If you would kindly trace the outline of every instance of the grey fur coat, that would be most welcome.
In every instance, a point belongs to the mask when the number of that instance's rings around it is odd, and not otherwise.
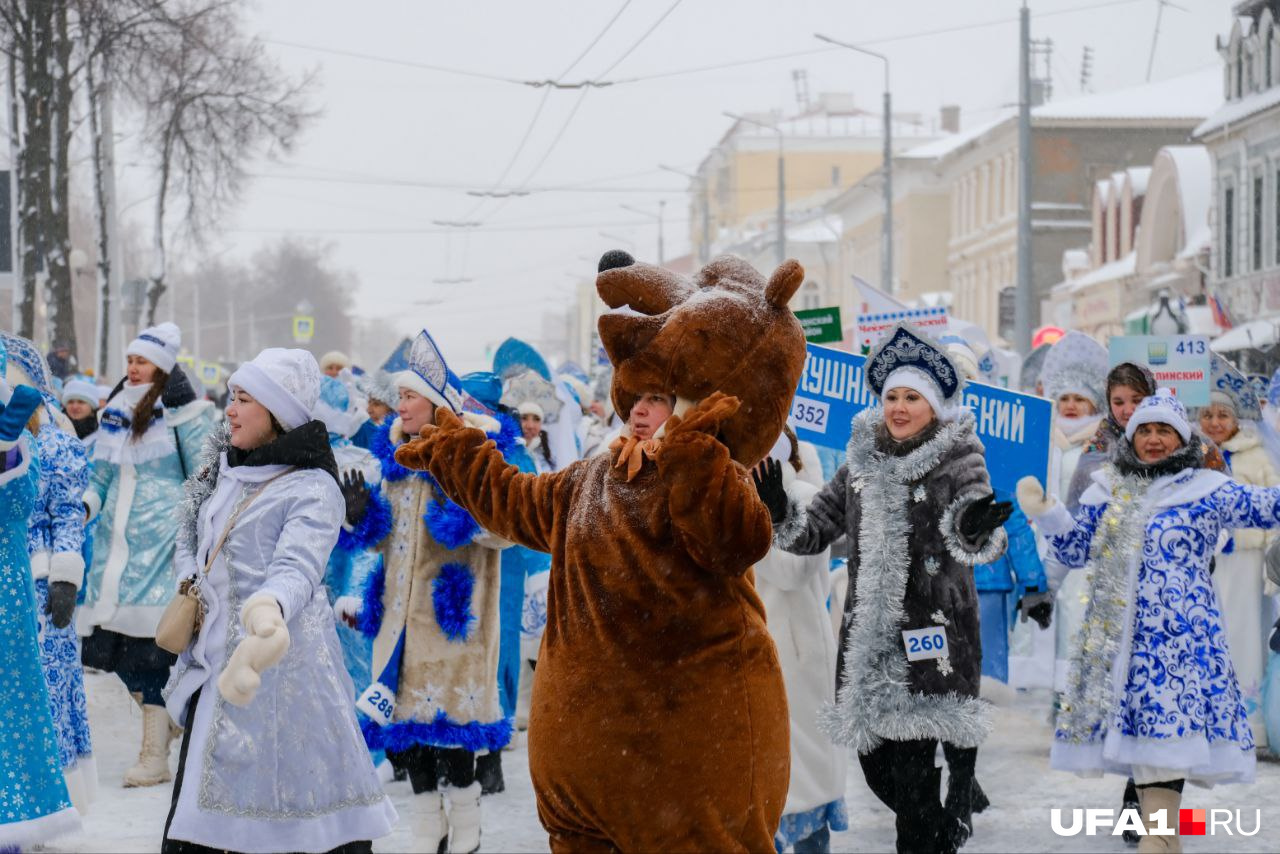
[[[958,531],[959,514],[975,499],[991,493],[983,446],[974,433],[974,417],[967,412],[954,422],[931,427],[919,439],[898,445],[888,438],[880,409],[873,409],[855,416],[846,462],[805,509],[793,503],[774,533],[777,546],[796,554],[815,554],[846,533],[850,544],[849,583],[841,629],[836,704],[823,712],[824,727],[833,740],[867,754],[883,740],[939,739],[965,748],[979,745],[990,729],[985,703],[978,699],[981,664],[979,613],[972,567],[998,559],[1008,543],[1003,528],[972,541]],[[948,657],[908,662],[902,631],[943,625],[950,650]]]

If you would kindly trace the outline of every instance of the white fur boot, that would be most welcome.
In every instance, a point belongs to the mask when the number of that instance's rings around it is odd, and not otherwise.
[[[421,806],[421,811],[414,813],[412,824],[415,846],[428,854],[444,854],[448,849],[449,822],[446,813],[443,792],[435,791],[417,796],[415,806]]]
[[[481,838],[481,787],[478,781],[462,789],[449,789],[450,806],[449,821],[452,830],[449,848],[450,854],[472,854],[479,851]]]
[[[143,732],[142,745],[138,762],[126,771],[123,780],[123,787],[145,787],[157,785],[170,781],[172,777],[169,767],[169,751],[172,734],[170,726],[170,719],[165,707],[157,705],[143,705]]]

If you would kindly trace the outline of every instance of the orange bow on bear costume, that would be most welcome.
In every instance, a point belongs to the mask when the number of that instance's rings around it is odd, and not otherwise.
[[[529,760],[540,816],[554,850],[686,850],[771,852],[789,785],[789,726],[783,679],[750,569],[772,546],[770,516],[755,492],[746,468],[765,456],[779,435],[804,363],[805,335],[787,304],[804,279],[796,261],[783,263],[768,281],[739,258],[721,257],[702,269],[692,281],[613,251],[601,260],[597,289],[610,308],[632,310],[601,316],[598,331],[614,366],[612,397],[623,420],[638,394],[656,389],[697,404],[670,419],[657,440],[616,443],[610,454],[580,461],[555,474],[529,475],[508,464],[481,431],[468,428],[442,407],[436,425],[396,452],[401,465],[429,471],[444,491],[492,533],[553,555],[546,626],[534,685],[529,730]]]

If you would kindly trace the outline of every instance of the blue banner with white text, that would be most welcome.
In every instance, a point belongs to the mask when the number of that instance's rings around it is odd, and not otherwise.
[[[994,489],[1012,492],[1018,479],[1031,474],[1046,485],[1049,462],[1052,404],[1044,398],[970,381],[964,391],[964,404],[974,413],[977,433],[985,448],[988,469]],[[844,451],[849,439],[852,418],[866,408],[880,405],[879,400],[866,382],[863,356],[810,343],[803,373],[792,405],[790,422],[800,439],[825,447]]]

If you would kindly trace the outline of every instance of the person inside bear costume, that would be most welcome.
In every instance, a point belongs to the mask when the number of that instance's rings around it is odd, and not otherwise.
[[[751,567],[768,553],[772,536],[769,512],[757,496],[747,469],[766,456],[782,429],[805,359],[805,336],[788,303],[803,281],[803,268],[789,259],[767,280],[740,258],[714,259],[691,280],[613,250],[601,259],[596,290],[612,310],[598,321],[602,342],[615,368],[611,396],[622,419],[642,395],[660,393],[676,398],[675,412],[650,439],[625,434],[604,454],[551,474],[531,475],[507,464],[486,437],[445,412],[395,454],[400,465],[430,472],[443,491],[495,534],[553,555],[547,623],[535,679],[529,731],[529,757],[539,814],[554,850],[771,850],[789,782],[789,726],[784,684]]]

